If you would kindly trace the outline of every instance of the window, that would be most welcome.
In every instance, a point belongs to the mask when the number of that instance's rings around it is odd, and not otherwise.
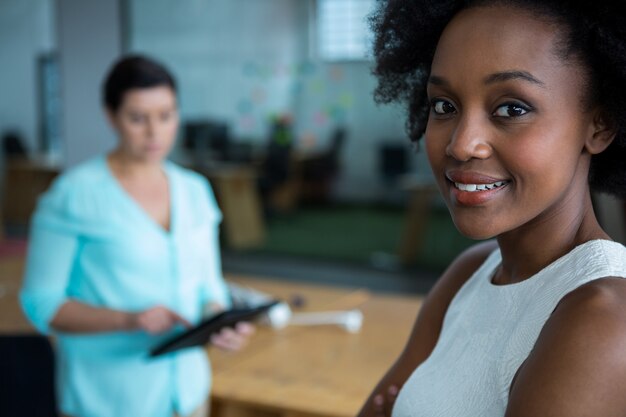
[[[60,79],[58,55],[54,53],[45,53],[38,57],[37,66],[38,75],[39,112],[40,124],[41,128],[40,135],[40,145],[38,150],[51,157],[58,157],[61,153],[61,113],[62,109],[60,91]]]
[[[375,0],[317,0],[316,4],[318,53],[321,59],[330,61],[347,60],[366,60],[371,48],[372,34],[367,19],[375,4]]]

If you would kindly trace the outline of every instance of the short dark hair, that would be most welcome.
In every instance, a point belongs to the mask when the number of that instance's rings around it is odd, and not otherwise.
[[[504,5],[530,11],[559,25],[563,30],[564,42],[560,51],[564,57],[575,57],[587,70],[589,79],[586,99],[589,103],[601,105],[608,122],[614,127],[617,136],[605,151],[592,157],[589,178],[591,188],[626,198],[626,8],[611,0],[525,0],[384,0],[371,17],[371,24],[375,34],[374,49],[375,65],[372,73],[379,79],[374,95],[377,103],[401,102],[406,104],[408,113],[407,128],[410,139],[417,142],[425,131],[430,106],[426,96],[426,85],[438,40],[445,27],[457,13],[466,8],[491,5]]]
[[[132,89],[162,86],[168,86],[176,93],[176,82],[170,72],[160,63],[150,58],[140,55],[127,55],[114,63],[104,81],[102,94],[103,102],[107,109],[115,113],[122,104],[125,93]]]

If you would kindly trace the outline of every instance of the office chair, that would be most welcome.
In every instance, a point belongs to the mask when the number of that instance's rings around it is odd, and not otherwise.
[[[37,335],[2,335],[0,339],[0,416],[58,417],[54,389],[54,357],[52,347],[46,337]]]

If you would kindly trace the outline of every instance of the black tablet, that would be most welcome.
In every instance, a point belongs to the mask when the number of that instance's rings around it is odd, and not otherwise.
[[[157,356],[184,348],[202,345],[208,343],[212,334],[219,331],[225,327],[232,327],[237,323],[243,321],[251,321],[280,302],[276,300],[271,302],[254,307],[233,309],[224,311],[201,322],[196,326],[185,331],[163,342],[150,351],[150,357]]]

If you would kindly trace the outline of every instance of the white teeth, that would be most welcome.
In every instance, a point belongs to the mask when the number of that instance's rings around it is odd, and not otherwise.
[[[455,182],[455,187],[462,191],[474,192],[479,191],[484,191],[493,189],[501,186],[507,183],[504,181],[499,181],[494,183],[488,184],[466,184]]]

